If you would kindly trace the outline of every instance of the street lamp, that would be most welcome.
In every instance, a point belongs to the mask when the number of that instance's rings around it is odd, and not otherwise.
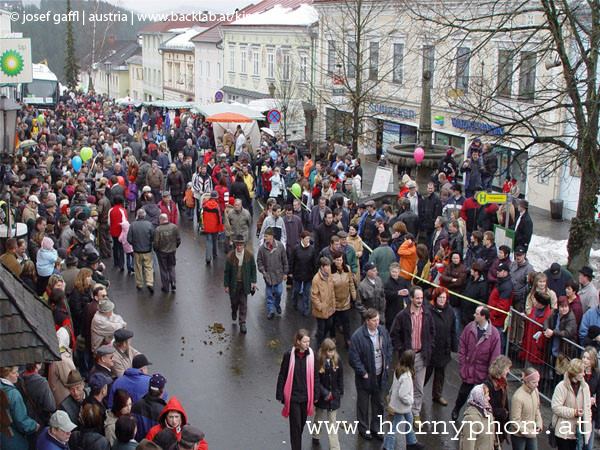
[[[105,63],[107,79],[107,95],[110,99],[110,79],[112,62],[108,61],[106,62]]]

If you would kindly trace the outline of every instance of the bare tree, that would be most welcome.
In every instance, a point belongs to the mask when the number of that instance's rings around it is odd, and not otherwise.
[[[404,8],[425,34],[433,35],[446,45],[441,59],[446,62],[446,70],[453,74],[445,87],[448,103],[466,117],[491,123],[504,133],[493,136],[527,153],[530,167],[547,176],[554,171],[563,170],[566,164],[575,163],[580,168],[581,178],[576,216],[571,222],[568,244],[568,269],[574,273],[588,262],[592,244],[599,231],[596,219],[600,179],[599,120],[600,108],[600,92],[598,76],[598,62],[600,43],[600,0],[477,0],[457,2],[402,0]],[[481,130],[482,135],[495,130]]]
[[[398,32],[400,14],[397,1],[347,0],[316,0],[313,4],[319,11],[320,40],[322,60],[317,58],[313,63],[320,76],[314,88],[318,98],[328,107],[349,118],[337,123],[338,130],[349,133],[354,155],[357,156],[360,139],[364,137],[367,131],[363,124],[364,120],[369,117],[368,104],[389,95],[389,84],[398,65],[390,51],[393,36]]]
[[[273,97],[275,101],[276,107],[281,113],[281,129],[282,135],[289,139],[288,132],[291,124],[305,119],[302,107],[302,101],[306,95],[306,90],[302,80],[303,75],[298,69],[298,65],[295,60],[300,56],[279,49],[277,56],[277,63],[275,67],[274,74],[275,75],[273,84],[274,90]]]

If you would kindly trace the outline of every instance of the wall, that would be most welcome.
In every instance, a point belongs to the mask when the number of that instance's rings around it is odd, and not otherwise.
[[[194,59],[195,67],[195,101],[200,104],[207,104],[214,103],[215,92],[223,87],[223,68],[224,54],[222,49],[219,49],[215,43],[197,43],[195,45]]]

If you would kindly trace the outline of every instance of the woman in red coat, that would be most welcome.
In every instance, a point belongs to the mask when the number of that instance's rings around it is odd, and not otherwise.
[[[218,194],[218,201],[221,212],[223,214],[225,210],[227,202],[229,204],[229,190],[227,186],[227,176],[221,176],[215,189]]]
[[[530,320],[525,321],[523,340],[521,345],[523,349],[518,356],[519,359],[542,365],[547,360],[545,353],[546,338],[543,332],[543,322],[550,316],[552,311],[550,307],[550,298],[543,293],[536,292],[534,296],[534,308],[527,316]],[[532,322],[537,322],[539,326]]]

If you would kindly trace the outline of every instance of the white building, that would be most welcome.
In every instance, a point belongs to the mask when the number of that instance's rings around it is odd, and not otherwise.
[[[143,75],[142,56],[140,52],[129,58],[126,62],[129,68],[129,82],[130,86],[129,91],[130,91],[129,96],[133,100],[143,100]]]
[[[218,23],[212,27],[200,33],[191,39],[195,47],[194,55],[195,63],[195,102],[201,104],[207,104],[215,102],[215,93],[222,88],[223,82],[223,51],[221,31],[222,23]]]
[[[162,54],[163,60],[162,70],[164,74],[163,81],[163,99],[168,100],[174,100],[189,101],[194,99],[195,93],[194,43],[190,40],[199,33],[199,28],[193,27],[184,31],[161,44],[159,48]]]

